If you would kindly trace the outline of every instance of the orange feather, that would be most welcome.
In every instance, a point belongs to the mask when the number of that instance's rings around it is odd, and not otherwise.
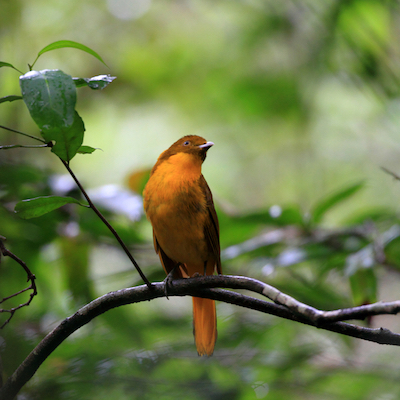
[[[179,277],[187,278],[199,274],[213,275],[216,270],[221,275],[221,268],[218,219],[214,206],[211,192],[201,172],[201,166],[206,157],[207,150],[214,144],[198,136],[189,135],[180,139],[160,155],[151,172],[150,178],[144,190],[144,206],[147,216],[153,227],[154,247],[160,258],[161,264],[168,275],[176,265],[180,265],[175,274]],[[213,300],[193,297],[193,322],[196,347],[199,355],[206,355],[210,356],[213,352],[217,336],[216,315],[215,304]]]

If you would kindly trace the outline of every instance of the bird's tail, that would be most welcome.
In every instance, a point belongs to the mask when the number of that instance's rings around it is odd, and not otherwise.
[[[213,352],[217,337],[217,330],[216,309],[214,300],[195,297],[193,297],[193,322],[195,342],[198,354],[201,356],[206,355],[211,356]]]

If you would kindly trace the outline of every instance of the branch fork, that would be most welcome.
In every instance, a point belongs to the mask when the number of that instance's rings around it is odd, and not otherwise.
[[[31,282],[29,286],[15,293],[0,300],[0,304],[27,291],[32,290],[29,298],[26,302],[19,305],[10,309],[0,309],[0,313],[10,313],[9,317],[0,327],[1,330],[8,324],[14,315],[16,311],[30,304],[36,294],[37,296],[37,289],[35,281],[36,277],[30,270],[27,266],[26,263],[10,251],[5,247],[4,242],[6,238],[0,235],[0,262],[1,260],[1,256],[8,256],[22,266],[27,274],[27,282]]]

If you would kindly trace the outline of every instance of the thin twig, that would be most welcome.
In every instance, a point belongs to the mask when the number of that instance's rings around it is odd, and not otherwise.
[[[381,167],[382,170],[387,173],[393,177],[397,180],[400,180],[400,176],[384,167]]]
[[[151,283],[146,277],[140,268],[138,264],[123,241],[115,230],[93,203],[83,187],[71,169],[66,161],[61,160],[64,165],[86,199],[90,207],[108,228],[114,236],[130,260],[137,270],[142,279],[149,288],[151,287]]]
[[[26,263],[10,251],[5,247],[3,241],[6,239],[2,236],[0,236],[0,254],[4,256],[8,256],[22,266],[25,271],[27,275],[27,281],[31,282],[29,286],[15,293],[0,300],[0,304],[29,290],[32,290],[29,297],[28,301],[10,309],[0,309],[0,313],[5,313],[5,312],[10,314],[9,318],[0,326],[0,329],[3,329],[10,321],[14,315],[16,311],[30,304],[36,294],[37,296],[37,289],[35,281],[36,277],[30,270],[27,266]]]
[[[45,148],[49,147],[48,144],[40,145],[24,145],[16,144],[14,145],[6,145],[0,146],[0,150],[5,150],[17,148]]]
[[[11,132],[17,133],[19,134],[30,138],[41,142],[43,143],[47,143],[46,142],[45,140],[35,136],[31,135],[28,134],[11,128],[0,125],[0,128],[7,130]]]

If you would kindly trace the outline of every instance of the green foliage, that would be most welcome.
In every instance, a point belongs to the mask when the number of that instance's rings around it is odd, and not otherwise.
[[[375,272],[372,268],[365,268],[363,269],[358,269],[355,273],[350,276],[350,284],[352,292],[354,304],[360,305],[373,303],[377,301],[377,280]]]
[[[13,69],[17,71],[23,73],[20,71],[15,67],[11,64],[9,63],[0,61],[0,68],[3,67],[8,67]]]
[[[24,101],[32,117],[40,129],[45,133],[53,131],[60,127],[68,128],[71,127],[74,121],[74,116],[76,100],[76,89],[72,77],[59,70],[45,70],[41,71],[31,71],[20,77],[20,85]]]
[[[82,146],[78,149],[77,153],[82,154],[89,154],[93,153],[96,149],[92,147],[88,146]]]
[[[385,254],[387,262],[391,265],[398,270],[400,270],[400,236],[398,235],[393,236],[395,237],[390,238],[390,239],[385,247]]]
[[[85,129],[83,121],[77,112],[75,110],[74,114],[72,126],[66,127],[60,126],[54,130],[42,130],[42,135],[47,142],[51,141],[56,143],[52,147],[51,151],[63,160],[69,162],[78,152],[81,148]]]
[[[92,89],[95,90],[101,90],[103,89],[111,83],[116,77],[112,77],[109,75],[101,75],[90,78],[72,78],[76,86],[76,87],[80,87],[87,86]]]
[[[313,224],[320,223],[326,213],[331,209],[345,200],[352,196],[365,186],[363,182],[362,182],[360,183],[353,184],[339,191],[334,193],[316,204],[311,214],[311,221]]]
[[[85,128],[83,121],[75,109],[76,101],[76,87],[87,86],[93,89],[103,89],[116,78],[108,75],[102,75],[91,78],[74,78],[60,70],[49,70],[35,71],[31,70],[19,78],[22,96],[11,95],[0,98],[0,103],[23,99],[33,120],[37,125],[44,140],[19,132],[25,136],[47,143],[53,153],[68,164],[77,153],[84,154],[91,154],[96,150],[89,146],[82,146]],[[48,196],[24,200],[16,205],[15,210],[21,218],[28,219],[41,216],[62,206],[72,203],[80,204],[78,200],[70,197]],[[88,47],[76,42],[63,40],[55,42],[47,46],[40,51],[35,61],[30,67],[30,70],[41,55],[52,50],[68,47],[80,49],[92,55],[104,63],[101,57]],[[0,150],[22,147],[36,147],[34,146],[17,145],[0,146]],[[16,69],[12,64],[5,62],[0,62],[0,67],[8,67]]]
[[[21,218],[26,219],[35,218],[43,215],[67,204],[81,204],[77,199],[70,197],[48,196],[46,197],[39,197],[21,201],[15,207],[15,211]]]
[[[46,46],[41,50],[38,53],[37,57],[31,66],[31,69],[41,55],[47,52],[58,49],[71,47],[69,48],[75,48],[83,51],[93,56],[103,63],[105,65],[106,65],[102,58],[101,59],[100,55],[90,48],[80,43],[74,41],[66,40],[61,40],[52,43]]]
[[[54,141],[56,143],[52,147],[52,151],[64,161],[69,162],[75,155],[82,144],[85,127],[82,120],[75,110],[76,98],[76,88],[71,76],[68,75],[59,70],[45,70],[43,71],[31,71],[20,77],[20,85],[24,101],[32,117],[38,126],[45,141],[48,142]]]
[[[395,160],[399,82],[396,67],[398,9],[393,2],[368,1],[295,3],[201,2],[190,8],[171,2],[154,3],[149,13],[134,23],[114,19],[104,5],[90,0],[85,5],[91,14],[87,15],[77,2],[59,4],[57,11],[73,34],[86,34],[85,26],[96,26],[97,35],[89,37],[104,51],[109,51],[119,75],[117,90],[106,93],[106,106],[86,99],[80,103],[89,132],[93,121],[101,121],[108,136],[101,139],[101,129],[95,131],[96,137],[110,144],[100,156],[105,167],[94,171],[106,183],[123,157],[136,160],[144,147],[154,156],[159,140],[181,128],[214,134],[219,156],[207,158],[207,167],[215,164],[207,179],[222,176],[223,185],[231,187],[230,201],[240,204],[234,213],[220,201],[226,194],[210,183],[219,211],[224,273],[246,275],[261,279],[315,307],[331,309],[396,298],[400,255],[399,217],[380,187],[385,175],[373,176],[373,165]],[[53,353],[20,395],[34,399],[155,399],[350,399],[399,398],[400,386],[395,374],[399,367],[394,348],[387,349],[225,304],[218,304],[218,344],[213,358],[197,358],[193,343],[189,298],[170,298],[110,311],[76,333]],[[7,245],[28,264],[37,277],[39,294],[27,310],[21,310],[3,331],[0,350],[5,375],[9,376],[43,336],[80,306],[105,292],[140,283],[136,273],[121,254],[101,220],[78,204],[80,196],[75,188],[65,189],[61,197],[49,178],[60,171],[41,155],[49,149],[28,150],[11,134],[2,136],[3,150],[13,142],[13,151],[0,152],[0,234],[7,236]],[[79,125],[76,131],[63,127],[65,117],[52,116],[55,129],[47,137],[46,123],[40,120],[38,126],[55,155],[69,163],[76,154],[91,154],[95,148],[82,145],[83,126],[77,116],[72,94],[79,86],[99,89],[109,84],[113,77],[73,78],[59,70],[52,75],[42,70],[38,91],[45,97],[44,112],[53,115],[53,89],[61,80],[65,93],[55,108]],[[53,34],[51,19],[44,26],[41,38],[37,37],[39,26],[30,25],[38,13],[41,21],[48,3],[5,2],[0,20],[0,36],[18,64],[19,51],[10,38],[31,35],[35,41]],[[151,281],[165,278],[151,245],[151,230],[144,218],[134,222],[109,209],[100,208],[135,254]],[[0,298],[21,289],[26,277],[5,257],[0,266]],[[25,130],[24,113],[19,111],[21,95],[0,97],[8,125]],[[43,204],[28,204],[27,214],[53,210],[37,218],[22,220],[13,205],[38,196],[49,197]],[[71,47],[86,51],[84,46],[61,40],[39,51],[40,61],[49,50]],[[163,119],[164,109],[179,111],[184,117],[168,126],[169,119]],[[15,74],[13,64],[0,61],[0,74]],[[130,122],[149,114],[142,131]],[[369,148],[367,160],[362,165],[358,147]],[[147,171],[132,185],[140,193]],[[87,62],[83,75],[90,77],[96,67]],[[145,142],[155,120],[157,135]],[[96,183],[88,162],[88,186]],[[142,171],[155,161],[149,158],[139,166]],[[119,156],[107,160],[115,143]],[[378,328],[382,320],[373,318],[366,322]],[[397,203],[396,183],[389,184]],[[84,66],[71,57],[69,66]],[[15,91],[2,81],[1,90]],[[82,94],[95,96],[99,93],[82,90]],[[19,297],[5,304],[19,305]],[[23,14],[26,28],[17,23]],[[114,120],[103,119],[106,114],[116,115]],[[380,147],[379,136],[390,148]],[[349,127],[360,127],[353,135]],[[383,134],[387,125],[391,134]]]

